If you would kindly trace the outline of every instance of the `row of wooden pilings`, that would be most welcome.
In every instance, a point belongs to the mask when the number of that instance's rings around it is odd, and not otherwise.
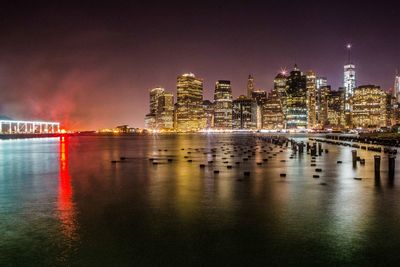
[[[292,139],[289,140],[289,141],[294,152],[299,152],[301,155],[304,151],[305,146],[307,150],[307,154],[309,152],[313,157],[317,156],[321,156],[323,152],[322,143],[320,142],[315,142],[311,144],[308,141],[305,145],[304,142],[298,142]],[[388,154],[388,174],[389,180],[394,181],[395,177],[395,164],[396,156],[393,154]],[[381,155],[374,155],[374,174],[375,180],[379,181],[381,176]],[[365,164],[365,159],[361,159],[357,154],[357,150],[352,150],[352,157],[353,167],[357,167],[357,162],[360,162],[361,166]],[[328,149],[325,149],[325,153],[328,153]]]

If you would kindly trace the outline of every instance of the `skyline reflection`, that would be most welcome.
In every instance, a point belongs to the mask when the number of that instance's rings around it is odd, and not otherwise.
[[[58,217],[61,224],[61,230],[64,236],[66,241],[67,249],[64,253],[68,253],[68,250],[72,248],[73,244],[71,243],[78,239],[76,216],[75,204],[73,200],[73,190],[71,182],[71,177],[69,171],[69,161],[68,156],[69,152],[68,141],[68,137],[61,136],[59,142],[59,185],[58,192],[57,205]],[[67,255],[63,255],[60,257],[64,257]]]

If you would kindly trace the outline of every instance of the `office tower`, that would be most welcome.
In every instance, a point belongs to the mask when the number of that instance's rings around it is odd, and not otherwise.
[[[165,92],[164,88],[157,87],[150,90],[150,113],[146,115],[145,120],[145,126],[147,129],[158,130],[173,130],[174,106],[174,97],[172,93]]]
[[[265,103],[267,99],[267,92],[263,90],[257,89],[252,92],[252,96],[251,97],[255,102],[257,106],[256,115],[256,127],[257,129],[261,129],[262,127],[262,116],[263,106]]]
[[[233,100],[232,126],[235,130],[244,129],[249,130],[256,129],[257,124],[256,120],[257,112],[257,105],[255,101],[247,97],[242,95],[237,98],[238,99]]]
[[[248,76],[247,87],[247,97],[250,98],[252,97],[252,92],[254,91],[255,87],[254,83],[254,79],[252,75],[250,75]]]
[[[150,97],[149,110],[150,111],[145,117],[145,127],[148,129],[154,129],[158,128],[156,117],[157,117],[158,109],[158,101],[160,96],[165,92],[164,88],[160,87],[156,87],[156,88],[151,89],[149,93]]]
[[[299,69],[296,64],[288,77],[287,85],[286,108],[285,112],[286,126],[287,129],[302,129],[307,128],[307,89],[306,85],[307,83],[307,78]]]
[[[277,75],[274,79],[274,91],[278,94],[281,104],[282,111],[285,117],[286,113],[286,104],[287,96],[288,82],[288,78],[287,74],[285,70],[284,70],[277,74]]]
[[[393,93],[394,97],[395,97],[397,102],[400,102],[400,75],[398,71],[396,71],[394,86]]]
[[[355,66],[352,62],[351,55],[351,48],[352,48],[350,44],[347,45],[348,57],[347,62],[344,66],[344,78],[345,98],[345,111],[350,113],[351,109],[351,96],[352,98],[354,91],[355,86],[356,88],[356,77]]]
[[[286,94],[288,87],[287,85],[288,77],[285,71],[281,71],[283,72],[278,73],[276,77],[274,79],[274,89],[279,96],[283,96],[286,95]]]
[[[327,78],[325,77],[317,77],[316,80],[316,87],[318,91],[321,87],[326,86],[328,85],[327,80]]]
[[[318,124],[320,124],[320,120],[319,115],[320,111],[321,97],[320,91],[321,87],[326,86],[328,85],[327,78],[325,77],[317,77],[316,80],[316,91],[317,89],[316,96],[316,119]]]
[[[262,117],[262,127],[263,129],[272,130],[279,130],[284,128],[284,115],[282,109],[282,105],[280,96],[277,90],[273,89],[268,95],[268,97],[265,102],[263,106]]]
[[[331,86],[322,86],[320,89],[320,111],[319,116],[320,120],[320,124],[322,127],[323,129],[328,123],[329,125],[328,118],[328,107],[329,99],[331,95],[332,89],[331,91]]]
[[[162,130],[172,130],[174,127],[174,97],[172,93],[167,92],[163,92],[158,98],[158,106],[156,118],[156,123],[158,128]]]
[[[156,114],[158,109],[158,100],[161,95],[165,92],[165,89],[161,87],[157,87],[150,90],[150,114]]]
[[[344,118],[344,90],[342,89],[337,90],[339,91],[329,90],[330,93],[327,99],[327,111],[328,109],[327,115],[327,119],[326,126],[332,129],[333,130],[340,130],[343,128]]]
[[[145,127],[146,129],[150,129],[155,130],[156,128],[156,115],[154,114],[146,114],[145,117]]]
[[[317,98],[317,93],[316,76],[314,72],[313,71],[309,71],[306,76],[307,80],[306,84],[307,90],[307,101],[308,121],[308,129],[312,129],[316,127],[317,123],[317,106],[316,102]]]
[[[214,102],[214,128],[219,129],[232,129],[232,94],[231,85],[230,81],[224,80],[220,80],[215,83]]]
[[[196,131],[204,129],[206,125],[206,120],[203,108],[203,83],[202,79],[196,78],[194,74],[190,73],[178,76],[177,81],[177,102],[176,117],[177,131]]]
[[[355,88],[354,93],[352,99],[352,122],[354,128],[374,128],[387,127],[387,96],[386,92],[382,90],[379,86],[371,85],[363,85]]]
[[[204,100],[203,103],[203,107],[205,114],[206,121],[206,125],[205,128],[208,129],[214,128],[214,103],[209,100]]]

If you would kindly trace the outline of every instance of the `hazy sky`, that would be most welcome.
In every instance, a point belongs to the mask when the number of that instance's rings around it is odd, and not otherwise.
[[[353,45],[353,58],[357,68],[357,84],[377,84],[386,89],[392,87],[395,71],[400,65],[400,4],[381,1],[370,4],[365,1],[270,1],[263,3],[248,1],[237,1],[227,4],[215,1],[186,1],[181,3],[149,1],[145,4],[134,1],[108,1],[104,4],[99,4],[95,1],[63,4],[59,1],[32,3],[2,1],[0,13],[0,114],[20,119],[58,120],[71,129],[95,129],[125,124],[142,128],[144,116],[148,111],[148,90],[155,86],[162,86],[176,94],[176,76],[185,72],[191,72],[204,79],[205,98],[212,98],[215,81],[219,79],[227,79],[232,81],[234,96],[245,93],[246,80],[249,73],[254,75],[257,88],[269,90],[273,87],[273,78],[282,67],[290,69],[296,62],[303,71],[311,69],[321,76],[327,76],[330,84],[335,88],[342,85],[343,67],[346,57],[345,44],[350,41]]]

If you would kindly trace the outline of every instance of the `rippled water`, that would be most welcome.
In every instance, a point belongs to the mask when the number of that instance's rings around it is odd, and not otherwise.
[[[381,183],[374,182],[373,153],[359,149],[359,155],[366,160],[366,165],[353,168],[351,160],[351,148],[322,144],[330,152],[316,158],[316,167],[311,166],[311,156],[304,153],[290,160],[291,151],[263,143],[249,134],[216,135],[189,134],[180,135],[117,137],[72,137],[62,140],[55,138],[0,141],[0,266],[33,266],[82,265],[89,266],[203,265],[397,265],[400,259],[400,189],[397,180],[394,184],[388,183],[386,155],[382,153]],[[122,156],[128,159],[114,164],[110,160],[118,160]],[[217,148],[216,157],[209,153],[212,148]],[[251,171],[250,177],[244,176],[244,171]],[[322,168],[322,173],[316,173],[314,168]],[[156,165],[148,158],[156,158]],[[313,178],[313,174],[319,174],[321,178]],[[288,175],[284,178],[280,177],[281,172]],[[201,169],[198,164],[207,164]]]

